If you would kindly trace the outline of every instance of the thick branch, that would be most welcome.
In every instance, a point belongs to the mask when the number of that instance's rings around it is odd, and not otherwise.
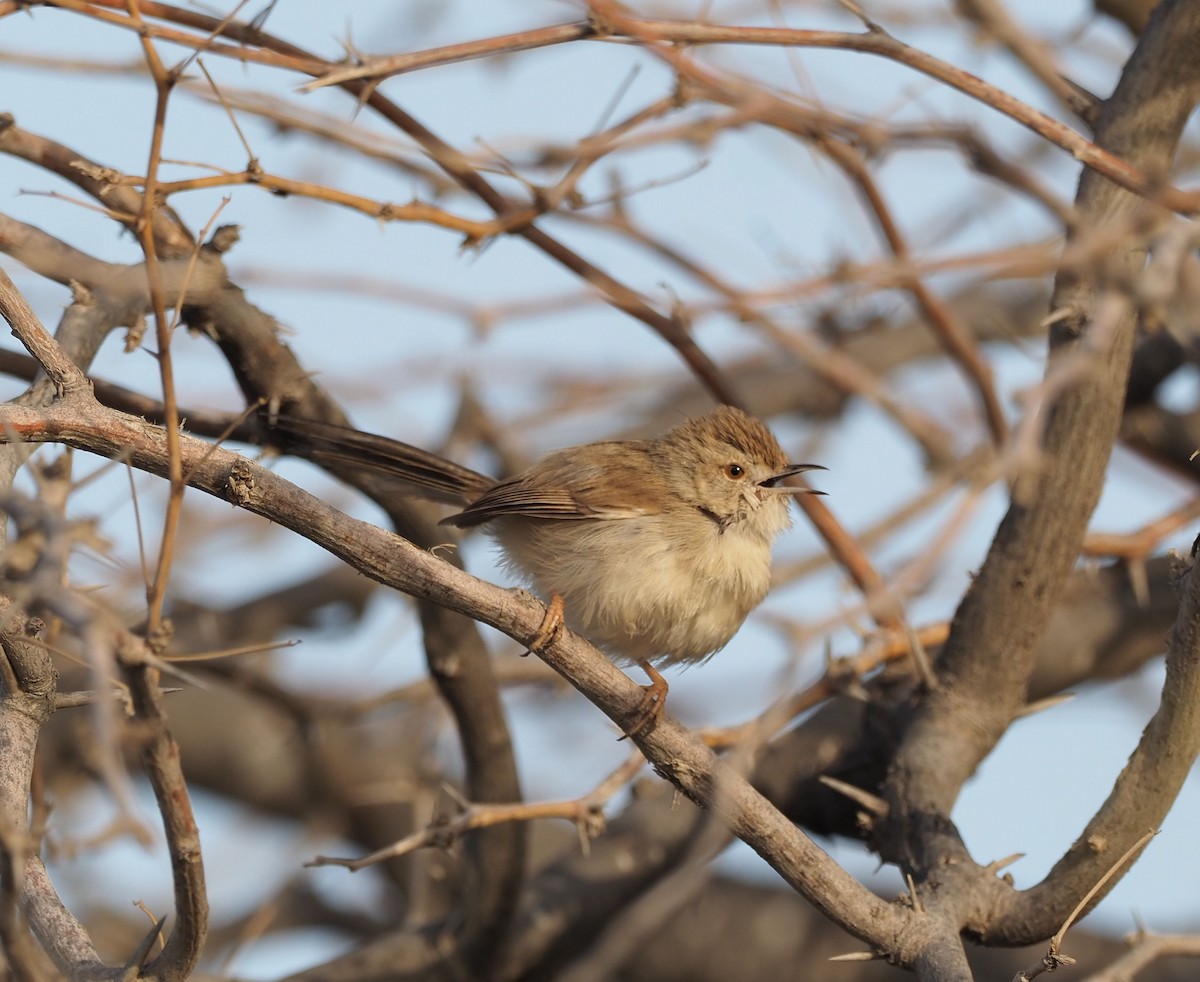
[[[1101,489],[1121,414],[1135,323],[1132,301],[1116,293],[1133,283],[1146,258],[1140,240],[1127,246],[1100,271],[1059,278],[1052,307],[1062,315],[1053,333],[1048,377],[1062,390],[1047,411],[1044,463],[1033,490],[1012,504],[997,533],[986,562],[960,606],[940,665],[940,685],[918,708],[895,760],[887,791],[896,817],[910,811],[948,814],[963,783],[993,746],[1023,703],[1038,644],[1066,584]],[[1144,37],[1098,124],[1099,142],[1145,169],[1165,174],[1185,122],[1200,91],[1200,61],[1194,57],[1200,31],[1200,6],[1167,2]],[[1083,172],[1077,203],[1084,229],[1127,219],[1141,204],[1141,200],[1090,171]],[[909,845],[892,842],[887,852],[907,860]],[[1107,289],[1111,302],[1101,308],[1101,292]]]
[[[1113,861],[1148,831],[1159,828],[1200,752],[1200,577],[1193,566],[1184,577],[1178,617],[1171,635],[1161,702],[1109,796],[1077,840],[1041,883],[1017,895],[992,923],[983,940],[1003,944],[1032,942],[1054,931],[1081,896],[1111,868]],[[1097,904],[1120,877],[1115,875],[1092,901]]]

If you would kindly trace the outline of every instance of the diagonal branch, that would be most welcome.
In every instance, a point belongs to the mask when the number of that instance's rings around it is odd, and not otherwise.
[[[378,581],[487,623],[527,646],[538,634],[544,614],[544,606],[526,596],[488,584],[398,537],[344,514],[245,458],[185,436],[179,447],[191,485],[299,533]],[[714,812],[798,891],[857,937],[908,962],[915,956],[922,930],[912,913],[877,899],[777,811],[734,770],[719,760],[703,742],[668,717],[638,744],[653,765],[692,798]],[[16,406],[0,407],[0,422],[8,439],[64,443],[109,457],[122,455],[138,468],[164,476],[168,461],[163,432],[145,421],[104,409],[87,396],[77,395],[42,410]],[[627,728],[640,712],[643,690],[585,640],[566,632],[540,654],[551,666],[621,726]]]

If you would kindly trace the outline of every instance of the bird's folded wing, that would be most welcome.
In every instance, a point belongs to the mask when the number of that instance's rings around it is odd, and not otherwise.
[[[658,513],[664,498],[663,481],[651,457],[640,444],[600,443],[552,454],[519,476],[496,484],[460,513],[444,520],[443,524],[468,527],[505,517],[523,517],[547,520],[620,520]]]

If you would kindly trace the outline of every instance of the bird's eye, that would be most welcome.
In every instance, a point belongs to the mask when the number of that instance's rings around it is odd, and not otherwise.
[[[724,472],[730,479],[738,480],[745,476],[745,471],[743,467],[736,463],[730,463],[724,466]]]

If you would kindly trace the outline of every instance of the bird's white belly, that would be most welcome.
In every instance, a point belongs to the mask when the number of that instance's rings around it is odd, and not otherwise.
[[[508,554],[511,568],[523,575],[544,598],[556,593],[563,595],[567,625],[615,655],[630,660],[698,661],[720,649],[732,638],[750,611],[764,598],[770,583],[770,542],[734,526],[720,533],[715,525],[703,518],[685,538],[663,536],[653,526],[656,516],[615,521],[575,522],[571,556],[558,554],[548,558],[536,522],[517,530],[506,523],[494,531]]]

